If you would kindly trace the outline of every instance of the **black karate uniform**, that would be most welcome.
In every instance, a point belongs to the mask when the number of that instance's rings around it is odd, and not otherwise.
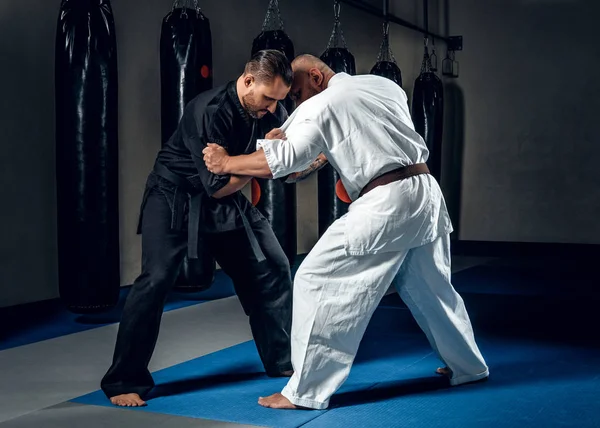
[[[279,104],[274,115],[269,113],[261,119],[252,119],[239,102],[235,81],[198,95],[187,105],[177,130],[159,152],[153,170],[149,175],[143,199],[138,232],[142,234],[142,272],[133,285],[126,302],[120,324],[112,365],[102,380],[101,387],[108,397],[126,393],[146,394],[155,386],[148,367],[157,339],[164,303],[168,292],[174,285],[187,250],[189,258],[197,257],[198,244],[213,255],[226,274],[232,278],[236,292],[247,315],[258,351],[267,374],[276,376],[291,369],[290,343],[292,288],[289,262],[268,222],[240,191],[220,199],[210,197],[229,182],[230,176],[210,174],[204,163],[202,151],[210,141],[224,146],[231,156],[255,152],[256,140],[283,123],[287,117],[285,109]]]

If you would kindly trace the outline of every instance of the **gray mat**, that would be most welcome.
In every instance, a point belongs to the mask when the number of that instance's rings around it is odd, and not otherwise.
[[[137,428],[159,427],[166,428],[252,428],[252,426],[199,419],[187,418],[156,413],[136,412],[128,410],[116,409],[98,406],[89,406],[72,403],[64,403],[44,409],[1,423],[2,428],[97,428],[112,428],[116,427]]]
[[[98,389],[100,380],[111,363],[118,324],[108,326],[6,350],[0,352],[0,422],[55,405],[94,391]],[[247,319],[236,296],[164,313],[156,350],[150,365],[150,370],[155,371],[211,353],[252,339]]]

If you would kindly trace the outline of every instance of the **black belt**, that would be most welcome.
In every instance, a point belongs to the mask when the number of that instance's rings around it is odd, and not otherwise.
[[[198,259],[198,253],[199,231],[201,203],[201,192],[187,179],[176,174],[160,163],[156,163],[153,170],[155,174],[173,183],[187,192],[190,196],[190,200],[188,218],[188,259]],[[266,260],[250,224],[245,214],[235,199],[234,202],[243,222],[244,228],[247,234],[254,254],[259,262]]]

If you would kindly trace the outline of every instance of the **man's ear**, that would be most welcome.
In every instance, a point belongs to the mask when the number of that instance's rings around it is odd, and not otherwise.
[[[255,80],[254,76],[251,74],[247,74],[244,78],[244,84],[246,88],[250,87],[254,82]]]
[[[311,81],[318,87],[320,87],[323,81],[324,77],[322,73],[316,68],[312,68],[309,72]]]

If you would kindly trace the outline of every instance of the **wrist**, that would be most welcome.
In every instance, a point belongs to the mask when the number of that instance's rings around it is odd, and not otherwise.
[[[232,172],[230,168],[231,162],[230,163],[231,157],[232,156],[227,155],[224,157],[223,166],[223,173],[226,174],[232,174]]]

